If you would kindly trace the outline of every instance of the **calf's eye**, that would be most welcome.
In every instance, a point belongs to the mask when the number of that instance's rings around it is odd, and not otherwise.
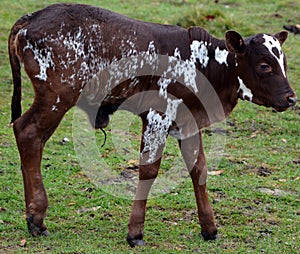
[[[271,66],[266,63],[260,63],[259,66],[259,70],[262,72],[267,73],[272,72],[272,70]]]

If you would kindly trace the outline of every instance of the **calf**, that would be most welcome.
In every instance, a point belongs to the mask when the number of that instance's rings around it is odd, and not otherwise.
[[[168,134],[176,136],[193,183],[202,235],[207,240],[216,238],[217,230],[206,190],[206,165],[201,136],[201,129],[228,116],[236,105],[239,99],[250,101],[257,104],[283,111],[294,105],[297,99],[288,82],[286,71],[286,59],[281,47],[288,35],[284,30],[274,35],[260,34],[244,39],[236,31],[228,31],[225,35],[225,40],[216,39],[203,29],[198,27],[184,29],[179,27],[142,22],[103,9],[85,5],[57,4],[25,16],[18,20],[12,28],[9,40],[9,53],[14,86],[12,102],[12,120],[17,144],[20,154],[25,193],[26,209],[26,218],[29,230],[33,236],[49,235],[44,220],[48,203],[47,196],[43,183],[40,169],[43,150],[46,142],[56,129],[65,113],[76,104],[83,108],[89,116],[91,124],[96,128],[105,128],[109,122],[109,116],[128,100],[126,109],[140,116],[143,124],[140,152],[139,182],[128,227],[127,241],[132,246],[143,244],[143,232],[147,197],[151,186],[157,175],[161,160],[161,155]],[[35,97],[31,106],[21,117],[21,83],[20,64],[22,64],[34,87]]]

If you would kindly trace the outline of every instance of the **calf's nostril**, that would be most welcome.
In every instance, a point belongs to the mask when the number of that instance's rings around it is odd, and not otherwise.
[[[295,105],[297,101],[297,97],[293,96],[289,97],[287,99],[289,103],[289,106],[294,106]]]

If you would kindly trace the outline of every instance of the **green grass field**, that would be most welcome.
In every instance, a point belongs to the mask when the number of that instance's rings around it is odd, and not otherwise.
[[[300,176],[300,110],[299,105],[283,113],[276,113],[269,109],[257,106],[248,102],[240,102],[231,116],[217,128],[211,128],[204,131],[208,163],[211,171],[225,170],[221,175],[210,175],[208,179],[208,190],[219,231],[220,240],[206,242],[202,239],[196,213],[196,205],[190,179],[184,176],[170,183],[175,185],[149,199],[145,228],[145,236],[146,246],[133,249],[128,246],[125,240],[132,200],[111,189],[109,184],[102,185],[89,178],[81,166],[74,148],[72,137],[74,118],[74,109],[68,113],[55,133],[48,142],[43,157],[43,177],[49,200],[49,206],[46,223],[51,234],[49,237],[33,237],[28,233],[25,218],[25,207],[19,157],[10,121],[10,101],[12,93],[12,81],[7,50],[7,40],[11,27],[20,16],[44,7],[52,3],[70,1],[0,0],[0,84],[1,88],[0,109],[0,253],[288,253],[300,253],[300,190],[299,186]],[[245,36],[261,32],[274,33],[283,29],[284,24],[300,24],[300,6],[298,1],[263,1],[232,1],[194,1],[190,0],[146,1],[87,0],[77,2],[100,6],[142,20],[167,24],[196,25],[205,27],[211,34],[221,38],[226,30],[235,29]],[[117,174],[130,169],[132,174],[136,174],[137,153],[119,152],[123,150],[134,151],[138,149],[140,126],[138,119],[130,117],[130,123],[126,130],[117,130],[116,125],[121,116],[117,114],[107,129],[108,139],[101,151],[103,159],[99,160],[99,167],[105,166]],[[284,46],[288,61],[288,78],[299,96],[300,92],[300,35],[291,34]],[[162,176],[182,166],[175,140],[169,138],[162,166]],[[30,83],[23,71],[23,111],[32,103],[33,91]],[[117,147],[116,143],[122,142],[113,138],[115,134],[130,140],[130,148]],[[215,140],[222,140],[222,157],[214,154]],[[97,135],[97,143],[100,147],[103,141],[103,137],[100,131]],[[210,22],[205,18],[210,14],[216,18]],[[61,140],[66,137],[71,141],[63,145]]]

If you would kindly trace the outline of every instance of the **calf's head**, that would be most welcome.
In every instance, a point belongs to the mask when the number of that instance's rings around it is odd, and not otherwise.
[[[291,87],[287,78],[286,69],[286,59],[281,47],[281,46],[287,38],[288,34],[285,30],[274,35],[258,34],[244,40],[237,32],[231,31],[226,32],[226,45],[229,51],[235,54],[236,65],[236,69],[239,85],[238,93],[240,98],[248,100],[260,105],[268,107],[272,107],[278,111],[283,111],[296,104],[297,98]]]

